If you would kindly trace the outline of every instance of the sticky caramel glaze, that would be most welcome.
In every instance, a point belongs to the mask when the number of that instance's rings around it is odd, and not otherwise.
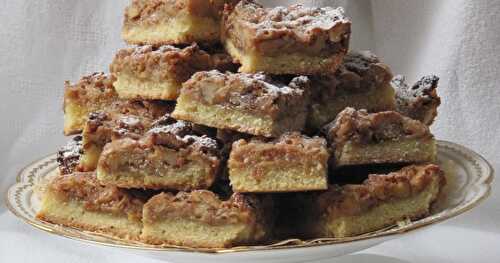
[[[234,7],[228,6],[224,12],[222,36],[223,41],[229,37],[236,47],[245,51],[253,50],[270,55],[294,52],[318,55],[329,55],[339,53],[347,50],[351,23],[346,17],[342,8],[335,9],[330,7],[318,8],[311,8],[300,5],[294,5],[287,7],[264,8],[254,1],[244,0]]]
[[[389,111],[376,113],[369,113],[364,110],[356,110],[352,108],[347,108],[340,113],[334,121],[323,128],[323,131],[329,141],[330,145],[341,146],[349,141],[353,141],[357,143],[365,144],[387,140],[396,140],[402,138],[432,138],[433,136],[427,126],[418,121],[411,119],[393,111]]]
[[[203,190],[196,190],[189,193],[185,192],[180,192],[175,195],[168,193],[162,193],[151,198],[145,206],[145,218],[149,221],[145,223],[152,223],[167,218],[174,218],[189,219],[206,223],[210,225],[220,225],[240,223],[244,223],[249,225],[256,224],[262,215],[260,200],[254,197],[240,194],[234,194],[227,200],[223,201],[211,191]]]

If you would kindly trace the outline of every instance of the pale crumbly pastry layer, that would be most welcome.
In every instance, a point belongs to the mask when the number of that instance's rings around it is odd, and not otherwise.
[[[118,51],[115,56],[113,61],[110,66],[110,71],[116,78],[114,85],[119,97],[125,99],[148,99],[175,100],[179,93],[182,83],[189,79],[191,75],[198,71],[211,69],[216,66],[210,55],[206,52],[200,49],[195,43],[182,49],[167,45],[156,47],[149,45],[125,48]]]
[[[138,79],[135,75],[128,73],[118,73],[116,76],[116,81],[114,85],[117,92],[121,98],[134,99],[156,99],[173,100],[177,98],[179,93],[182,86],[182,82],[178,82],[174,80],[148,80]]]
[[[146,132],[144,136],[137,138],[126,138],[115,140],[105,146],[98,163],[97,176],[100,182],[107,185],[114,185],[120,187],[129,188],[166,189],[187,191],[197,189],[207,189],[212,185],[219,171],[220,162],[219,145],[216,140],[201,134],[207,132],[200,127],[188,122],[175,120],[167,114],[156,122],[151,129]]]
[[[350,51],[345,57],[339,69],[333,74],[326,76],[318,76],[311,78],[312,84],[312,104],[307,125],[309,130],[312,132],[319,130],[322,126],[335,119],[338,114],[347,107],[351,107],[357,109],[364,109],[370,112],[376,112],[394,110],[396,106],[395,99],[395,92],[390,82],[393,76],[389,67],[385,64],[374,54],[369,51]]]
[[[395,141],[389,141],[373,144],[361,145],[351,142],[346,143],[341,147],[335,148],[335,166],[342,166],[372,164],[403,163],[417,163],[434,162],[436,159],[437,148],[435,138],[427,138],[425,139],[402,139]]]
[[[142,207],[144,203],[142,199],[137,198],[126,192],[117,188],[108,186],[102,186],[98,184],[94,173],[72,173],[74,174],[62,175],[53,179],[46,188],[42,200],[41,209],[36,216],[42,220],[61,225],[73,227],[89,231],[95,231],[127,239],[138,240],[142,229]]]
[[[333,74],[341,63],[344,55],[344,53],[326,56],[313,56],[302,53],[280,53],[279,55],[269,56],[265,56],[256,52],[245,52],[235,46],[232,41],[228,39],[225,41],[225,45],[228,52],[233,58],[241,64],[238,72],[249,73],[266,72],[272,74],[301,74],[305,75],[322,74]]]
[[[220,37],[220,21],[224,4],[236,3],[236,0],[220,0],[210,1],[188,0],[159,0],[155,1],[143,0],[134,0],[126,9],[122,34],[122,38],[129,44],[136,44],[140,45],[149,44],[155,45],[168,44],[190,44],[194,42],[215,43],[219,41]]]
[[[69,135],[78,133],[82,131],[89,114],[94,111],[101,110],[107,107],[117,100],[118,98],[113,86],[113,78],[102,73],[95,73],[81,78],[77,83],[73,84],[67,81],[65,82],[64,95],[64,134]]]
[[[269,117],[264,116],[260,117],[238,109],[230,109],[217,105],[205,105],[198,102],[180,97],[177,105],[173,113],[176,118],[186,120],[205,125],[222,129],[232,129],[252,134],[270,135],[278,133],[279,126]]]
[[[431,162],[435,161],[436,155],[436,146],[434,137],[426,125],[418,121],[411,119],[393,111],[389,111],[376,113],[369,113],[364,110],[356,110],[352,108],[347,108],[337,116],[336,120],[324,127],[323,131],[333,149],[335,156],[335,165],[338,166],[379,163],[418,163]]]
[[[154,244],[165,244],[195,247],[202,247],[219,248],[245,244],[250,244],[260,241],[269,236],[270,230],[270,218],[265,214],[269,211],[269,207],[263,200],[256,197],[245,196],[238,194],[232,195],[230,199],[223,201],[212,192],[203,190],[198,190],[190,193],[181,192],[176,195],[168,193],[163,193],[153,197],[144,207],[144,228],[141,237],[146,242]]]
[[[318,219],[312,219],[311,226],[316,237],[343,237],[354,236],[378,230],[408,219],[413,220],[421,218],[427,215],[445,183],[444,172],[436,165],[407,166],[399,171],[384,175],[371,175],[362,185],[348,185],[341,187],[333,187],[327,192],[320,195],[316,201],[319,210]]]
[[[233,8],[229,7],[225,11],[222,26],[222,41],[231,55],[242,64],[240,72],[253,73],[261,71],[271,74],[297,74],[312,75],[334,73],[338,67],[347,51],[350,33],[350,21],[345,17],[343,8],[334,9],[330,7],[320,8],[311,8],[300,5],[294,5],[287,7],[264,8],[254,1],[241,1]]]
[[[238,141],[233,144],[229,160],[228,159],[229,177],[233,191],[238,192],[289,192],[323,190],[327,189],[328,185],[327,179],[329,154],[327,148],[325,140],[319,137],[309,138],[296,133],[291,134],[285,134],[275,141],[269,142],[254,140],[247,141],[243,140]]]
[[[297,77],[287,84],[274,80],[264,74],[222,73],[215,71],[198,72],[189,80],[183,84],[183,88],[175,109],[172,115],[176,118],[221,129],[231,129],[240,132],[269,137],[276,137],[287,131],[301,131],[304,127],[309,99],[307,91],[308,85],[308,77]]]

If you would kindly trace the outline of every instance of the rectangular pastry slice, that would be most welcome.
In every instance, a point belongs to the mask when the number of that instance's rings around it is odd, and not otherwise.
[[[81,132],[87,119],[89,113],[103,109],[107,107],[119,98],[118,97],[113,86],[113,78],[102,73],[94,73],[94,74],[82,77],[80,81],[72,85],[69,81],[65,81],[64,98],[64,134],[67,135],[75,134]]]
[[[138,240],[142,230],[142,209],[146,199],[140,196],[113,186],[104,186],[100,185],[96,178],[94,173],[74,173],[55,177],[47,186],[42,199],[41,208],[37,215],[39,219],[53,223],[76,228],[88,231],[95,231],[127,239]]]
[[[243,0],[233,8],[227,8],[224,13],[222,35],[222,41],[230,55],[242,65],[239,71],[247,73],[265,72],[271,74],[321,75],[335,72],[348,49],[351,22],[345,17],[343,9],[327,7],[319,8],[311,8],[300,5],[294,5],[287,7],[264,8],[253,1]]]
[[[310,220],[309,230],[314,237],[334,237],[338,238],[354,236],[378,230],[398,223],[407,219],[416,220],[428,215],[432,204],[436,201],[441,190],[445,183],[444,172],[436,165],[407,166],[399,171],[387,174],[377,175],[372,175],[361,185],[332,186],[328,191],[321,194],[314,200],[317,211]]]
[[[190,44],[194,42],[198,42],[215,43],[220,41],[220,21],[225,4],[235,4],[238,0],[132,0],[130,4],[125,10],[124,21],[122,32],[122,38],[129,44],[136,44],[140,45],[149,44],[155,45],[168,44]]]
[[[222,200],[212,192],[204,190],[198,190],[190,193],[180,192],[175,196],[169,193],[162,193],[151,198],[144,207],[144,227],[141,237],[145,242],[153,244],[161,244],[207,248],[222,248],[243,245],[253,244],[258,241],[262,241],[270,235],[272,220],[269,215],[272,205],[272,201],[261,198],[239,194],[234,194],[227,200]]]
[[[307,125],[309,131],[315,132],[326,124],[335,119],[338,114],[347,107],[351,107],[357,109],[365,109],[369,112],[375,112],[391,110],[395,110],[395,92],[390,83],[393,76],[389,67],[380,61],[378,57],[368,51],[351,51],[345,56],[344,61],[337,72],[329,76],[317,77],[311,78],[313,91],[312,94],[312,104]]]
[[[389,111],[369,114],[364,110],[357,111],[352,108],[347,108],[341,112],[333,122],[325,126],[324,131],[330,144],[334,151],[335,158],[335,164],[337,167],[351,165],[390,163],[418,163],[431,162],[435,161],[436,155],[436,143],[434,137],[430,132],[428,126],[416,120],[411,119],[393,111]]]
[[[229,173],[229,177],[233,191],[238,192],[296,192],[303,191],[324,190],[328,188],[328,165],[329,153],[327,147],[326,140],[319,137],[309,138],[298,133],[283,134],[279,139],[268,142],[257,139],[249,140],[240,140],[234,143],[232,149],[228,163]]]
[[[140,138],[153,124],[154,121],[173,109],[172,104],[156,101],[134,101],[122,101],[114,104],[105,110],[91,113],[82,133],[82,139],[83,153],[80,159],[78,170],[83,171],[95,171],[99,157],[105,144],[113,140],[126,137],[136,139]]]
[[[195,43],[182,49],[167,45],[155,48],[150,45],[126,48],[119,50],[110,66],[110,71],[116,79],[114,83],[115,89],[121,99],[142,99],[175,100],[178,96],[183,82],[187,81],[195,72],[219,68],[223,69],[230,67],[226,64],[232,64],[230,60],[221,58],[225,55],[227,59],[229,56],[222,53],[211,55],[199,48]]]
[[[304,128],[309,98],[307,91],[309,86],[308,77],[296,77],[288,84],[276,81],[265,75],[261,74],[228,73],[224,74],[214,70],[206,72],[198,72],[189,80],[183,84],[182,90],[173,114],[175,118],[185,120],[204,125],[221,129],[230,129],[259,136],[276,137],[283,133],[290,131],[300,131]]]
[[[80,158],[83,153],[82,136],[78,135],[73,137],[69,142],[58,151],[57,156],[57,160],[59,167],[60,174],[70,174],[76,171],[78,166],[80,163]]]
[[[401,76],[396,76],[391,83],[396,91],[396,110],[402,114],[416,120],[418,120],[429,126],[432,124],[437,116],[437,110],[441,103],[441,100],[437,93],[437,88],[439,80],[438,76],[426,76],[421,79],[411,87],[407,84],[405,77]]]
[[[193,124],[182,121],[177,121],[170,117],[166,116],[143,136],[138,140],[127,138],[112,141],[106,145],[99,159],[97,170],[97,177],[102,184],[113,185],[124,188],[165,189],[187,191],[197,189],[207,189],[212,185],[219,171],[220,161],[219,145],[217,141],[196,131]]]

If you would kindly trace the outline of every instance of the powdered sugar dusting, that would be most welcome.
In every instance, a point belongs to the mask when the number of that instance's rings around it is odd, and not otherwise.
[[[298,4],[287,7],[280,6],[272,8],[263,8],[259,5],[248,1],[244,1],[240,4],[245,6],[245,8],[250,9],[246,12],[253,14],[249,20],[249,22],[254,24],[254,27],[258,30],[257,34],[263,34],[265,35],[272,31],[291,30],[297,34],[302,36],[311,35],[315,31],[329,31],[339,24],[350,23],[349,19],[345,15],[345,10],[341,7],[336,8],[328,7],[306,7]]]
[[[77,136],[60,149],[60,157],[67,159],[68,158],[74,158],[79,157],[82,153],[82,138],[81,136]]]

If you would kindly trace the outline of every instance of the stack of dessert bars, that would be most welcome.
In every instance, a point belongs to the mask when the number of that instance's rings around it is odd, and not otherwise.
[[[370,51],[349,51],[351,22],[340,7],[311,8],[298,5],[268,8],[249,0],[133,0],[125,11],[122,37],[129,46],[117,52],[107,74],[94,73],[73,84],[66,81],[64,95],[64,134],[75,135],[59,152],[60,175],[48,182],[38,217],[49,222],[157,245],[215,248],[259,244],[290,238],[339,238],[359,235],[394,225],[399,221],[418,219],[427,215],[445,183],[443,171],[436,165],[436,142],[429,129],[436,116],[440,100],[436,92],[438,77],[428,76],[409,86],[403,76],[394,77],[389,67]]]

